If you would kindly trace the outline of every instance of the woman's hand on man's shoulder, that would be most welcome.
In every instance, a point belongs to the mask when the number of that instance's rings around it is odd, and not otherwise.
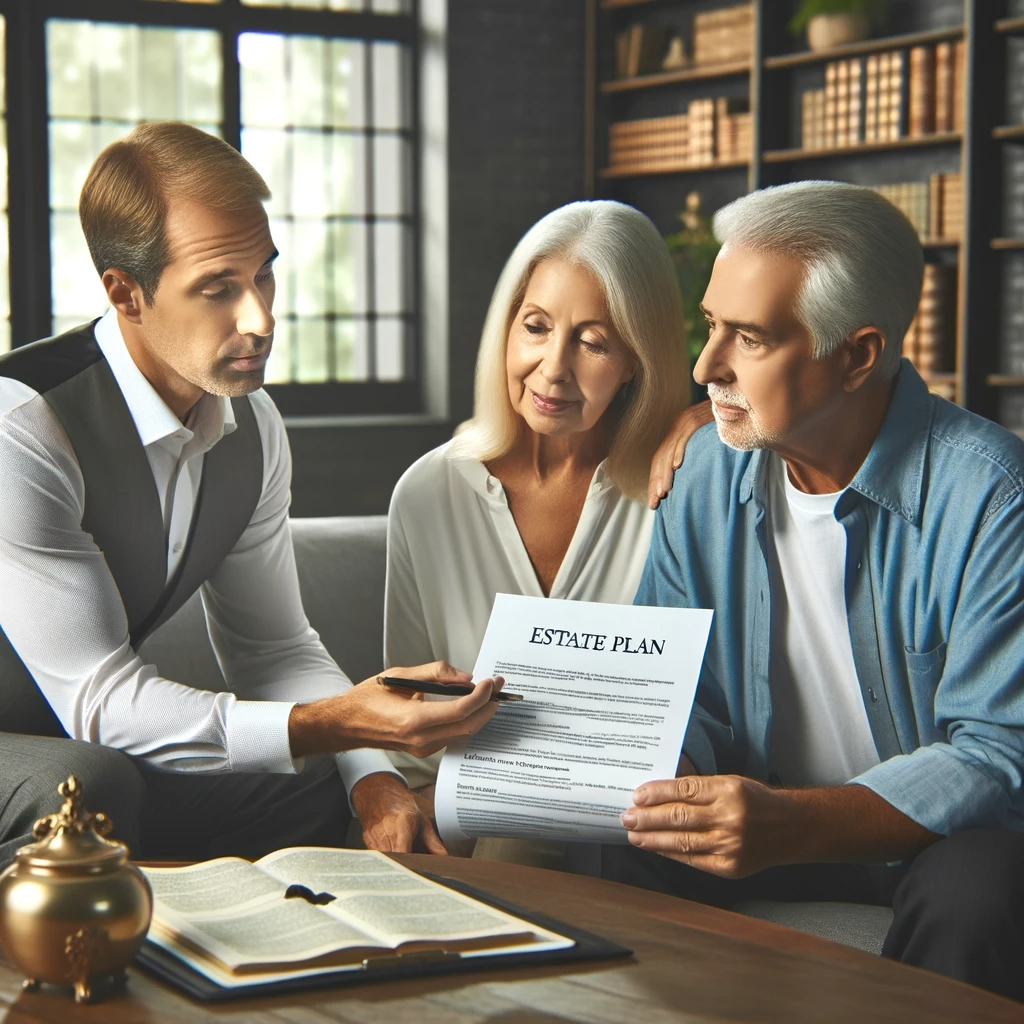
[[[653,456],[649,478],[648,505],[654,510],[671,489],[674,471],[682,464],[687,444],[695,432],[714,419],[710,401],[706,400],[682,410],[675,418]]]

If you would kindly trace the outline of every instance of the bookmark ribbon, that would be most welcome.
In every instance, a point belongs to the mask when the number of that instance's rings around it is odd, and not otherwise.
[[[324,905],[333,901],[337,898],[332,894],[325,892],[315,893],[306,886],[299,884],[292,884],[286,889],[284,897],[286,899],[301,898],[313,905]]]

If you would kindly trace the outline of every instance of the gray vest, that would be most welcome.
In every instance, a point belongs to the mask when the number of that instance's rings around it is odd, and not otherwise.
[[[85,501],[82,525],[102,551],[123,601],[133,648],[175,613],[213,572],[236,543],[252,517],[263,489],[263,452],[258,426],[248,397],[231,399],[238,429],[224,436],[205,456],[202,477],[185,552],[173,578],[167,582],[167,553],[162,511],[152,472],[132,416],[107,362],[95,340],[94,323],[15,350],[0,358],[0,376],[18,379],[42,395],[68,434],[85,482]],[[0,621],[0,732],[62,737],[67,734],[4,633]],[[60,634],[61,622],[39,621],[38,630]]]

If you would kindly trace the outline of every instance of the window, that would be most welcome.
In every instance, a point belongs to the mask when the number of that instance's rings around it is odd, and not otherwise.
[[[7,47],[11,62],[0,76],[8,95],[27,98],[8,114],[10,151],[21,155],[11,163],[9,226],[6,217],[6,174],[0,181],[0,349],[67,329],[100,315],[106,303],[76,216],[79,193],[89,167],[100,150],[142,121],[171,119],[189,122],[234,144],[262,173],[274,195],[267,209],[278,250],[275,347],[267,371],[267,385],[285,414],[408,412],[421,409],[418,375],[418,241],[415,11],[405,0],[0,0],[0,14],[20,45]],[[20,257],[7,273],[7,236]],[[7,287],[14,298],[8,326]]]

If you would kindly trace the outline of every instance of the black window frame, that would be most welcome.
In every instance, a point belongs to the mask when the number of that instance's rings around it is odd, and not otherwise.
[[[6,20],[6,64],[10,318],[12,348],[49,335],[51,327],[51,279],[46,22],[55,18],[175,28],[214,29],[220,33],[222,58],[223,138],[240,150],[241,108],[238,38],[245,31],[399,43],[408,48],[410,117],[407,135],[411,142],[409,292],[411,307],[404,358],[405,378],[399,381],[376,380],[265,385],[283,415],[359,415],[423,413],[422,352],[419,47],[419,0],[406,0],[404,14],[243,6],[241,0],[222,0],[218,3],[186,3],[163,0],[0,0],[0,15]],[[365,219],[370,226],[375,218],[370,212]]]

